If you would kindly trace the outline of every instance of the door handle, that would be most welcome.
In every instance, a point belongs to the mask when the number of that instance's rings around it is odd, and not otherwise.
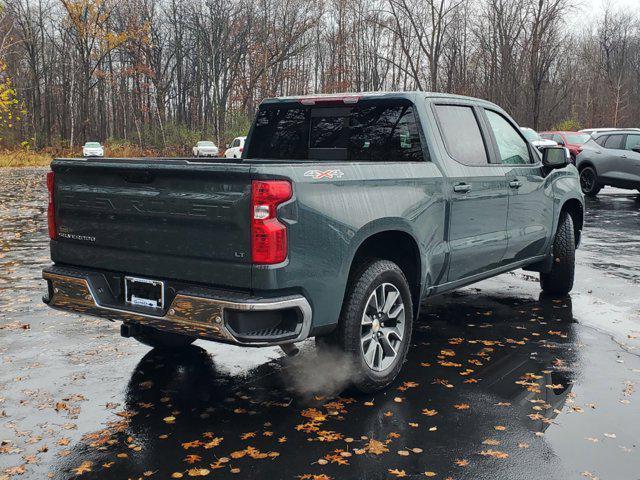
[[[519,189],[522,185],[522,183],[518,180],[513,180],[509,182],[510,189],[511,188]]]
[[[469,192],[472,188],[470,184],[462,183],[461,184],[455,185],[453,188],[454,192],[461,193],[465,193]]]

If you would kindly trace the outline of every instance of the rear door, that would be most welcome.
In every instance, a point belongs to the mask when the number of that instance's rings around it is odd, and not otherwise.
[[[450,262],[448,281],[454,282],[491,270],[501,265],[507,244],[505,231],[508,207],[508,191],[503,166],[489,163],[489,145],[482,132],[479,109],[475,105],[463,103],[435,103],[433,107],[440,132],[444,143],[446,159],[442,166],[447,175],[450,200],[449,230]]]
[[[540,158],[534,148],[530,146],[517,127],[512,121],[500,112],[485,108],[484,112],[488,123],[496,156],[504,167],[509,191],[509,201],[507,225],[507,246],[504,262],[511,263],[530,258],[543,254],[552,227],[553,211],[553,192],[551,186],[546,186]]]
[[[56,212],[58,238],[52,242],[52,258],[57,263],[108,270],[153,278],[162,278],[250,289],[251,272],[250,219],[251,178],[248,165],[162,160],[140,160],[125,161],[105,160],[70,161],[54,161]]]
[[[604,179],[608,182],[615,183],[620,179],[620,174],[619,170],[622,164],[621,160],[626,154],[624,147],[625,134],[610,134],[602,142],[598,137],[598,143],[603,146],[601,155],[597,159],[598,161],[596,165],[597,173],[598,177]]]
[[[619,164],[616,167],[616,173],[619,175],[621,183],[630,182],[626,185],[633,188],[640,185],[640,151],[637,150],[640,148],[640,134],[627,134],[625,138],[623,147],[624,151],[618,160]]]

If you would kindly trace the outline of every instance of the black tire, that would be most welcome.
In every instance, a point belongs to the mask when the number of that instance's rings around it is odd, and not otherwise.
[[[595,197],[601,191],[602,187],[598,180],[597,174],[594,168],[590,166],[586,166],[580,170],[580,183],[582,191],[585,195],[591,197]]]
[[[398,375],[405,361],[411,338],[413,315],[412,299],[409,285],[402,271],[395,263],[385,260],[367,260],[359,266],[350,281],[337,328],[331,335],[315,339],[318,347],[336,348],[345,353],[348,361],[353,367],[352,387],[363,393],[370,393],[382,389],[391,383]],[[373,314],[370,308],[375,291],[377,296],[382,291],[382,298],[386,299],[395,297],[389,308],[378,309],[379,313]],[[369,353],[373,347],[375,351],[371,360],[374,365],[370,366],[365,358],[365,347]],[[370,313],[373,320],[369,329],[369,324],[363,325],[366,311]],[[401,339],[393,332],[394,328],[401,333]],[[362,339],[370,332],[371,340]],[[401,308],[400,300],[403,308],[399,314],[395,312]]]
[[[540,284],[543,291],[553,295],[566,295],[573,289],[575,270],[575,234],[572,218],[567,212],[562,212],[559,222],[553,245],[553,264],[550,272],[540,274]]]
[[[193,337],[155,330],[150,328],[144,328],[141,333],[132,336],[133,338],[139,342],[151,347],[161,349],[178,349],[186,347],[192,344],[197,339]]]

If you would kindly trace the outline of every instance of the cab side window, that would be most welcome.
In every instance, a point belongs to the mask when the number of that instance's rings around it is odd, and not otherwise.
[[[441,132],[447,151],[452,158],[462,164],[474,166],[488,165],[488,157],[485,145],[478,121],[472,107],[456,105],[435,105],[436,114]]]
[[[499,150],[500,158],[502,164],[527,164],[532,163],[528,146],[525,140],[511,124],[503,116],[496,112],[489,110],[485,110]]]

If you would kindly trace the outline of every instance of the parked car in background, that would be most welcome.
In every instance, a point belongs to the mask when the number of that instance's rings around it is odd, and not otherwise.
[[[543,139],[551,140],[557,143],[558,145],[566,147],[569,151],[571,156],[571,162],[575,165],[575,160],[581,151],[583,146],[591,137],[588,133],[581,132],[561,131],[549,131],[547,132],[541,132],[540,135]]]
[[[293,344],[314,336],[320,349],[341,350],[355,388],[367,393],[385,387],[397,377],[410,347],[413,324],[425,299],[519,268],[540,272],[541,289],[552,295],[565,295],[573,288],[575,251],[580,243],[584,206],[577,169],[567,163],[566,148],[548,147],[540,155],[504,110],[488,101],[452,95],[417,92],[377,93],[274,98],[261,102],[241,159],[205,162],[137,158],[108,162],[56,158],[47,177],[50,248],[54,265],[43,270],[49,286],[45,300],[53,308],[123,321],[122,334],[154,347],[177,348],[202,339],[253,347],[279,345],[289,354],[297,350]]]
[[[589,128],[580,130],[580,132],[585,133],[586,133],[593,136],[594,135],[599,134],[605,132],[610,132],[618,130],[620,130],[620,128],[610,127],[604,127],[602,128]],[[631,130],[640,131],[640,129],[638,128],[628,128],[623,130]]]
[[[219,148],[215,144],[214,142],[210,141],[199,141],[193,148],[193,156],[198,157],[203,157],[207,156],[214,157],[218,156],[219,152]]]
[[[527,140],[534,146],[540,150],[549,147],[555,146],[559,145],[556,142],[542,138],[536,131],[530,128],[526,127],[520,127],[520,129]]]
[[[86,142],[83,148],[83,157],[104,157],[104,147],[98,142]]]
[[[596,196],[603,187],[607,185],[627,189],[640,189],[640,130],[635,129],[609,131],[595,135],[583,145],[582,150],[576,160],[576,165],[580,174],[581,187],[584,194],[590,196]]]
[[[240,136],[242,137],[237,137],[228,145],[224,155],[226,159],[227,158],[234,158],[236,159],[241,158],[246,138],[245,136]]]

